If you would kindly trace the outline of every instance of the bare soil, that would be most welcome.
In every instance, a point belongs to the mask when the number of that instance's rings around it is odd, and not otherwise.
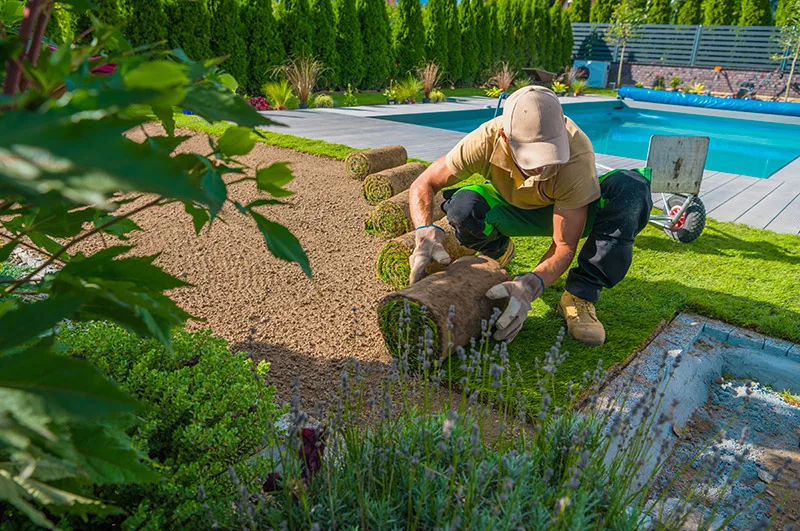
[[[258,143],[250,154],[239,159],[254,170],[279,161],[288,161],[296,179],[287,186],[297,194],[285,199],[289,205],[259,207],[259,211],[270,219],[286,226],[297,236],[309,256],[314,278],[308,280],[299,266],[273,257],[254,222],[227,205],[218,220],[196,237],[190,217],[179,203],[145,211],[132,218],[145,230],[132,234],[133,252],[140,256],[161,253],[155,263],[193,286],[172,291],[169,295],[183,308],[203,322],[190,322],[188,329],[210,327],[215,334],[229,340],[232,350],[249,352],[255,359],[271,362],[268,382],[276,385],[280,399],[289,400],[294,377],[299,377],[303,399],[323,397],[343,368],[346,357],[358,358],[369,372],[390,361],[377,325],[376,302],[390,291],[375,275],[375,258],[384,241],[364,233],[363,222],[371,208],[361,198],[361,182],[346,177],[342,161],[301,153]],[[250,181],[229,186],[229,198],[244,203],[267,196]],[[206,135],[179,129],[176,134],[193,136],[179,147],[178,152],[209,153]],[[100,237],[87,241],[83,252],[99,250],[107,243]],[[137,142],[145,139],[141,130],[128,135]],[[155,133],[161,126],[147,125]],[[228,176],[230,182],[239,176]]]

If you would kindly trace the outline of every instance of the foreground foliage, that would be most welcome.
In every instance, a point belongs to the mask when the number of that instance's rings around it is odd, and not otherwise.
[[[261,209],[292,193],[283,188],[293,177],[285,163],[247,170],[236,159],[253,149],[252,129],[270,123],[230,90],[232,77],[218,69],[219,60],[194,62],[180,50],[162,51],[148,46],[132,49],[119,32],[88,14],[94,26],[90,44],[52,48],[41,45],[53,6],[51,0],[30,0],[23,11],[22,2],[7,3],[0,15],[0,57],[3,92],[0,109],[0,261],[4,261],[17,249],[34,248],[45,260],[19,277],[0,277],[0,513],[22,513],[41,527],[53,527],[52,518],[64,514],[105,516],[124,509],[94,497],[95,487],[159,481],[159,476],[130,440],[132,413],[141,409],[141,402],[111,383],[85,359],[55,355],[53,331],[70,323],[107,319],[135,334],[152,337],[172,351],[171,330],[191,317],[164,293],[186,284],[154,265],[155,256],[132,256],[130,245],[118,244],[140,228],[132,218],[137,212],[176,202],[182,203],[198,233],[219,216],[225,204],[252,218],[274,255],[298,263],[310,276],[310,263],[296,238],[284,227],[269,220]],[[222,120],[235,124],[218,139],[209,138],[208,155],[174,152],[187,137],[174,136],[174,107],[182,107],[212,122]],[[227,174],[254,181],[265,197],[244,205],[227,200]],[[144,124],[154,114],[164,124],[164,135],[147,135],[140,145],[123,134]],[[89,257],[74,251],[78,243],[102,234],[107,248]]]

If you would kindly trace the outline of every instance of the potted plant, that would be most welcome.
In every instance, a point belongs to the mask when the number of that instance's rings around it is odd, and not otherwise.
[[[274,73],[283,73],[292,85],[295,94],[299,102],[299,109],[305,109],[309,108],[309,100],[321,75],[326,69],[323,64],[309,55],[302,55],[292,59],[290,59],[286,64],[273,68]]]
[[[428,62],[417,70],[422,87],[423,95],[422,103],[431,103],[431,92],[436,89],[441,80],[443,74],[436,63],[432,62]]]
[[[437,103],[446,101],[446,95],[441,91],[437,89],[438,90],[433,90],[430,94],[430,99],[432,103]]]
[[[394,80],[390,80],[389,87],[383,92],[383,96],[387,98],[387,102],[389,105],[393,105],[397,104],[397,93],[394,87]]]
[[[678,91],[678,87],[680,86],[681,80],[679,77],[675,76],[670,80],[670,85],[671,89],[673,92]]]
[[[553,81],[551,87],[552,90],[559,96],[565,96],[569,87],[565,84],[559,81]]]
[[[585,92],[587,83],[585,80],[576,80],[572,82],[570,87],[573,96],[581,96]]]
[[[398,82],[395,90],[398,103],[403,104],[416,103],[417,96],[423,89],[423,85],[416,77],[409,75],[408,77]]]

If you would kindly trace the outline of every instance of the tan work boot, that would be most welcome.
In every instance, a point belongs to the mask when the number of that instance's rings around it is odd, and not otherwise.
[[[509,243],[505,252],[501,257],[497,258],[497,261],[500,265],[504,270],[507,266],[515,256],[515,246],[513,240],[509,239]]]
[[[569,335],[575,340],[583,343],[588,346],[598,346],[603,344],[606,336],[604,326],[597,318],[594,304],[588,301],[575,296],[565,290],[560,300],[558,308],[558,313],[566,318]]]

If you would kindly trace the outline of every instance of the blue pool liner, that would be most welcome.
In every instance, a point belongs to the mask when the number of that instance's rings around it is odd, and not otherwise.
[[[638,101],[696,107],[701,107],[725,110],[737,111],[800,117],[800,104],[796,103],[753,100],[746,100],[730,98],[722,98],[677,92],[671,92],[627,86],[622,86],[618,92],[620,98],[628,98]]]

